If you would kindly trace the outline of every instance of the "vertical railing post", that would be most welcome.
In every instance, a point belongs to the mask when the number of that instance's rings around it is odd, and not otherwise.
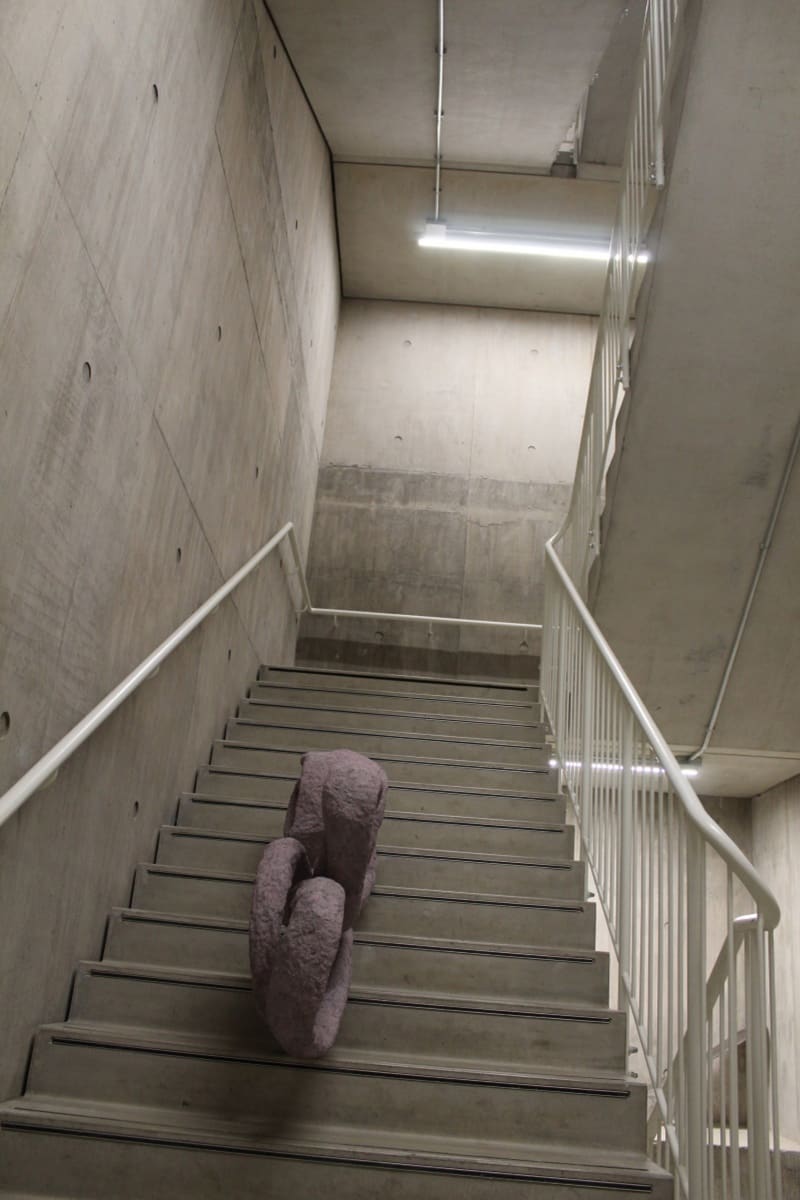
[[[755,1194],[767,1198],[771,1193],[769,1134],[770,1091],[769,1086],[769,1068],[775,1069],[767,1042],[767,1008],[766,1001],[767,971],[765,959],[763,922],[759,920],[755,928],[748,931],[745,946],[745,968],[750,980],[746,1036],[747,1071],[752,1080],[751,1094],[753,1102],[747,1113],[748,1141],[748,1157],[751,1161],[751,1170],[755,1185]]]
[[[634,803],[633,790],[633,749],[634,721],[632,711],[626,707],[622,720],[620,818],[620,836],[617,911],[618,916],[619,970],[620,974],[618,995],[630,994],[631,982],[633,880]]]
[[[706,1197],[706,1134],[707,1114],[706,1091],[711,1082],[706,1078],[705,1048],[704,1044],[706,1025],[706,870],[705,845],[701,835],[693,826],[688,826],[686,838],[686,874],[687,888],[686,911],[686,1010],[687,1014],[686,1047],[686,1146],[684,1156],[688,1173],[689,1195],[693,1197]]]
[[[555,713],[556,727],[554,731],[556,748],[559,752],[559,757],[563,758],[562,751],[566,721],[566,678],[567,674],[566,651],[567,640],[565,627],[566,623],[566,599],[563,589],[559,589],[557,608],[557,617],[556,688],[556,709]]]
[[[583,641],[583,669],[582,686],[583,690],[582,719],[582,769],[580,795],[581,814],[586,844],[592,845],[593,819],[592,797],[594,746],[594,649],[588,637]]]

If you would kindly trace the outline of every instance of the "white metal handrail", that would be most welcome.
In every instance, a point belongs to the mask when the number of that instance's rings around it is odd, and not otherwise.
[[[419,622],[520,630],[542,629],[540,624],[480,620],[458,617],[442,617],[413,614],[381,613],[339,609],[315,608],[312,604],[302,558],[293,523],[287,521],[237,572],[197,609],[45,754],[9,789],[0,798],[0,827],[34,794],[52,781],[61,767],[79,748],[120,706],[124,701],[146,681],[154,676],[163,662],[285,539],[289,542],[303,600],[298,612],[311,615]]]
[[[307,607],[304,611],[313,616],[326,616],[387,621],[450,625],[516,630],[526,632],[543,629],[541,624],[530,622],[518,622],[496,621],[457,617],[428,616],[424,615],[365,611],[330,608],[311,607]]]
[[[36,792],[53,780],[59,769],[75,752],[141,684],[154,675],[164,661],[281,542],[288,537],[296,563],[302,573],[302,562],[293,525],[289,521],[224,584],[218,589],[110,692],[80,721],[72,728],[16,782],[0,799],[0,826]]]
[[[653,1154],[674,1172],[677,1195],[685,1199],[781,1200],[781,1177],[775,1037],[774,929],[781,915],[776,900],[754,867],[707,813],[586,606],[590,567],[599,552],[599,530],[607,469],[614,451],[614,426],[629,385],[631,322],[638,283],[636,268],[654,206],[654,191],[664,182],[663,133],[667,81],[675,72],[674,44],[685,0],[649,0],[622,171],[620,194],[574,486],[566,521],[547,545],[541,698],[554,735],[556,756],[575,812],[581,839],[618,962],[620,994],[641,1046],[652,1102]],[[721,949],[709,971],[706,941],[710,919],[725,929]],[[713,908],[707,873],[712,864],[724,880],[723,894]],[[740,1043],[745,1038],[744,1077],[740,1088]]]
[[[781,915],[777,901],[751,863],[708,814],[602,634],[550,542],[546,549],[546,603],[541,698],[555,737],[555,752],[576,816],[582,844],[619,964],[620,993],[641,1044],[659,1132],[651,1151],[675,1173],[680,1197],[703,1200],[714,1194],[740,1200],[745,1175],[749,1177],[749,1196],[777,1200],[781,1195],[775,1050],[774,931]],[[709,972],[705,953],[709,915],[724,926],[723,949]],[[714,913],[706,872],[713,862],[725,881]],[[740,1095],[738,1045],[743,1030],[747,1040],[746,1086]],[[744,904],[747,921],[736,911]]]

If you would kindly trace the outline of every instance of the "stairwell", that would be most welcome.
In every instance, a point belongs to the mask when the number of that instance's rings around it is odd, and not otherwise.
[[[288,1199],[324,1193],[359,1200],[381,1194],[394,1200],[584,1200],[672,1195],[672,1180],[646,1157],[646,1088],[626,1075],[625,1016],[608,1008],[608,958],[595,947],[595,916],[555,773],[549,769],[535,687],[295,668],[263,668],[188,794],[180,798],[174,824],[161,829],[153,862],[136,869],[130,906],[110,913],[102,960],[78,965],[67,1021],[42,1028],[36,1036],[24,1095],[0,1108],[0,1195],[164,1200],[178,1196]],[[376,886],[357,927],[351,994],[334,1051],[321,1061],[287,1060],[256,1017],[249,983],[247,921],[254,874],[265,840],[281,835],[285,809],[303,750],[354,747],[379,761],[391,779]]]

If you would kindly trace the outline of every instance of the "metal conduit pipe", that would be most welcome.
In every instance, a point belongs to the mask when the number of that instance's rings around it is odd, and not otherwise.
[[[702,745],[687,758],[689,762],[700,759],[710,744],[738,654],[764,567],[772,542],[774,532],[784,501],[789,482],[800,444],[800,420],[798,420],[795,432],[765,533],[760,543],[758,558],[745,603],[728,656],[714,705],[706,729]]]
[[[435,219],[439,220],[440,212],[441,178],[441,165],[442,155],[441,151],[442,137],[443,97],[444,45],[444,0],[438,0],[439,30],[437,51],[438,59],[438,87],[436,117],[435,183]]]

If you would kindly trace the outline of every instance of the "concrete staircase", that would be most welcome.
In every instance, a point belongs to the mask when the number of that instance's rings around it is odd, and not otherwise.
[[[645,1157],[646,1090],[625,1075],[626,1030],[623,1015],[608,1009],[608,961],[594,949],[594,905],[586,899],[583,865],[572,857],[572,835],[547,757],[535,688],[273,667],[262,671],[197,777],[195,791],[180,798],[174,825],[161,829],[154,862],[137,868],[130,907],[111,912],[102,959],[78,967],[67,1022],[42,1028],[35,1040],[25,1095],[0,1109],[0,1195],[162,1200],[185,1196],[283,1200],[324,1194],[355,1200],[384,1196],[396,1200],[599,1200],[672,1195],[672,1181]],[[375,890],[357,929],[352,993],[334,1052],[319,1062],[298,1062],[285,1058],[255,1016],[249,985],[247,921],[254,872],[265,840],[279,836],[302,750],[342,746],[365,752],[383,764],[391,783]]]

